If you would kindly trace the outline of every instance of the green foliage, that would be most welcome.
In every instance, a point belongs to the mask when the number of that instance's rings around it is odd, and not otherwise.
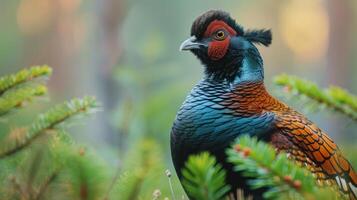
[[[1,145],[6,147],[0,150],[0,159],[7,156],[11,155],[15,153],[29,145],[35,138],[49,130],[56,128],[56,126],[66,121],[70,118],[87,112],[92,110],[97,107],[95,99],[91,97],[86,97],[82,99],[73,99],[70,101],[56,106],[45,113],[38,116],[37,118],[29,128],[26,128],[26,133],[21,137],[15,140],[6,140],[6,144]]]
[[[56,190],[61,189],[66,191],[66,199],[85,199],[90,200],[103,199],[107,187],[110,180],[109,174],[107,173],[108,169],[104,164],[102,160],[96,156],[90,151],[83,148],[77,148],[73,146],[68,146],[65,150],[62,146],[59,150],[58,158],[63,161],[61,166],[62,172],[60,178],[60,182],[66,184],[64,189],[62,185]]]
[[[94,97],[85,97],[81,99],[75,98],[53,107],[41,114],[34,114],[32,123],[26,126],[11,126],[9,133],[1,133],[0,144],[0,184],[5,187],[0,187],[0,199],[20,199],[24,200],[57,199],[74,199],[91,200],[98,199],[156,199],[168,197],[177,198],[183,193],[177,178],[173,180],[164,173],[167,166],[164,160],[163,151],[157,141],[149,138],[137,138],[136,145],[131,146],[120,166],[110,167],[89,148],[77,144],[66,131],[67,125],[74,119],[98,110],[98,105]],[[48,77],[52,71],[48,66],[25,69],[18,73],[0,78],[0,114],[4,120],[9,117],[12,110],[26,106],[25,102],[37,99],[33,97],[44,95],[47,90],[44,81],[37,81],[42,77]],[[22,112],[16,112],[14,117],[22,117]],[[176,194],[171,193],[172,186]]]
[[[324,105],[337,111],[344,114],[353,120],[357,121],[357,97],[354,95],[349,93],[345,90],[336,86],[332,86],[328,88],[323,90],[319,88],[316,84],[310,81],[299,78],[295,76],[292,76],[284,74],[283,75],[277,76],[274,81],[278,85],[285,86],[289,93],[301,96],[305,96],[315,101],[320,105]]]
[[[25,101],[30,101],[33,97],[37,96],[41,96],[47,93],[47,89],[44,85],[39,85],[35,87],[31,87],[27,86],[14,90],[9,91],[3,94],[0,98],[0,116],[6,114],[11,110],[15,108],[21,107]]]
[[[118,182],[116,186],[115,190],[121,194],[122,194],[121,199],[126,200],[137,199],[146,195],[150,195],[145,198],[150,198],[151,194],[156,188],[152,184],[150,191],[144,191],[148,184],[149,175],[156,171],[157,172],[161,172],[163,176],[164,169],[160,165],[161,159],[161,155],[157,145],[154,141],[148,140],[144,140],[139,142],[128,153],[126,159],[124,160],[123,173]]]
[[[16,108],[21,107],[26,101],[30,101],[33,97],[45,95],[48,89],[42,84],[38,83],[34,81],[40,78],[44,78],[50,76],[53,70],[47,66],[36,66],[28,69],[21,70],[20,72],[0,78],[0,116],[1,116]]]
[[[239,172],[244,176],[252,179],[248,181],[252,189],[263,188],[267,188],[267,190],[264,194],[264,197],[270,199],[303,199],[310,196],[317,198],[328,193],[330,198],[328,199],[338,199],[335,193],[334,193],[329,189],[324,189],[317,186],[316,181],[310,172],[305,169],[300,167],[293,162],[289,160],[286,154],[282,152],[276,154],[275,150],[269,145],[254,138],[250,138],[249,136],[243,136],[238,138],[233,148],[227,149],[228,161],[235,165],[234,169]]]
[[[37,78],[42,77],[47,77],[51,75],[53,70],[49,67],[45,65],[46,66],[37,66],[26,69],[24,69],[19,72],[15,74],[8,75],[0,78],[0,94],[2,94],[6,91],[19,85],[25,83],[27,83]]]
[[[6,195],[4,199],[99,199],[103,198],[107,185],[110,179],[107,173],[108,169],[98,157],[86,149],[68,141],[68,134],[60,130],[35,140],[33,144],[17,154],[10,156],[6,159],[1,160],[2,168],[6,165],[11,169],[6,170],[7,175],[2,184],[7,186],[0,189],[1,194]]]
[[[51,199],[55,196],[61,199],[97,199],[104,192],[98,192],[100,187],[105,187],[98,176],[101,172],[97,162],[93,162],[94,159],[88,159],[83,153],[79,153],[69,136],[60,125],[65,124],[71,119],[96,110],[97,104],[93,97],[85,97],[82,99],[75,98],[67,102],[53,107],[46,112],[35,117],[31,125],[24,127],[12,127],[10,132],[0,140],[0,184],[4,186],[0,188],[0,199],[27,199],[31,200],[44,199]],[[0,78],[0,114],[4,118],[8,117],[11,110],[22,107],[26,101],[32,100],[36,96],[43,96],[47,91],[46,86],[42,83],[36,82],[37,78],[48,77],[53,70],[47,66],[25,69],[15,74]]]
[[[137,142],[129,151],[126,157],[123,161],[123,165],[118,178],[113,188],[113,190],[109,196],[114,197],[119,195],[121,200],[142,199],[151,199],[155,196],[160,196],[160,198],[169,197],[171,200],[171,195],[168,177],[165,174],[165,166],[162,151],[158,143],[154,139],[146,138]],[[174,190],[179,194],[181,190],[178,187]],[[179,186],[177,178],[174,182],[175,186]],[[173,198],[182,199],[176,196],[172,197]]]
[[[188,161],[186,162],[185,167],[182,172],[184,179],[182,183],[187,192],[191,196],[195,199],[199,199],[216,200],[223,199],[230,188],[225,182],[226,172],[222,168],[220,164],[217,164],[215,158],[211,156],[206,152],[205,152],[198,155],[194,155],[189,157]]]

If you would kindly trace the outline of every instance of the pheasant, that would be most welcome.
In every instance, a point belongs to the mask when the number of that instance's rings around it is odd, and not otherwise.
[[[256,46],[258,44],[269,46],[272,39],[271,30],[244,30],[227,12],[219,10],[210,10],[199,16],[193,23],[191,29],[191,37],[181,44],[180,51],[189,50],[199,59],[204,67],[204,77],[192,90],[177,113],[171,132],[171,153],[175,169],[180,179],[182,178],[181,170],[189,156],[203,151],[207,151],[214,155],[227,171],[227,183],[232,186],[232,193],[239,187],[252,195],[257,199],[262,198],[263,190],[250,190],[246,183],[246,179],[232,169],[232,165],[227,163],[225,151],[239,135],[246,134],[256,137],[271,144],[279,151],[285,151],[294,160],[307,166],[316,176],[319,181],[332,183],[337,185],[342,193],[346,194],[350,199],[357,199],[357,175],[352,166],[341,153],[337,146],[329,136],[304,116],[270,95],[264,85],[264,77],[263,60]]]

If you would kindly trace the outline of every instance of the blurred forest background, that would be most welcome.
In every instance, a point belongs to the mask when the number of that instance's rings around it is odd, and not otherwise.
[[[93,118],[85,120],[82,125],[71,129],[76,142],[95,150],[95,154],[102,158],[113,170],[124,165],[123,160],[138,142],[143,140],[152,142],[161,154],[163,166],[174,171],[171,163],[169,145],[169,132],[177,110],[192,86],[202,77],[202,66],[191,54],[178,52],[179,44],[188,37],[191,24],[200,13],[212,8],[227,10],[244,28],[270,28],[273,33],[273,44],[268,48],[260,47],[265,63],[266,84],[274,94],[284,100],[281,90],[273,87],[272,80],[275,75],[282,73],[294,74],[314,81],[324,87],[333,84],[340,86],[355,94],[357,93],[357,1],[351,0],[334,1],[330,0],[215,1],[211,0],[198,0],[194,2],[187,0],[174,1],[160,0],[141,1],[135,0],[13,0],[0,2],[0,75],[13,72],[27,66],[47,64],[54,68],[54,74],[49,83],[50,98],[54,104],[74,96],[94,95],[102,105],[102,110]],[[329,111],[311,112],[306,102],[292,101],[287,102],[322,127],[343,148],[357,143],[356,125],[341,115]],[[40,102],[25,112],[24,117],[11,119],[8,123],[26,124],[31,120],[31,112],[45,110],[48,105]],[[4,125],[0,124],[1,135],[6,131]],[[356,164],[357,158],[351,158]],[[166,177],[163,169],[162,176]]]

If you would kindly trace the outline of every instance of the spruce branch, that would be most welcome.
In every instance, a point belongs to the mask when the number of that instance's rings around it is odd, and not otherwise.
[[[231,187],[225,183],[226,172],[222,169],[221,165],[216,163],[216,159],[210,155],[206,152],[205,152],[198,155],[194,155],[189,157],[188,161],[186,162],[185,167],[182,171],[183,179],[182,183],[187,192],[191,196],[195,199],[199,199],[216,200],[223,199]]]
[[[144,142],[144,140],[139,142],[139,143],[135,149],[135,152],[129,152],[133,158],[137,158],[136,162],[140,163],[139,167],[140,166],[145,166],[144,168],[140,167],[130,171],[126,175],[124,179],[119,180],[119,184],[123,183],[123,184],[127,183],[126,188],[125,186],[126,193],[123,197],[123,199],[138,199],[140,196],[140,190],[143,186],[145,182],[145,178],[150,174],[151,170],[155,170],[158,160],[157,156],[158,150],[154,147],[155,143],[149,140]]]
[[[120,175],[120,167],[118,166],[115,172],[115,174],[111,182],[110,183],[108,188],[104,195],[103,200],[109,200],[109,196],[114,187],[116,182],[117,182],[120,177],[121,173]]]
[[[95,99],[92,97],[84,97],[83,99],[79,99],[75,98],[69,101],[62,104],[56,106],[45,113],[40,115],[27,130],[27,132],[21,140],[16,140],[16,142],[11,142],[10,140],[10,145],[6,144],[4,149],[0,151],[0,159],[13,154],[21,150],[29,145],[38,137],[42,134],[49,130],[56,128],[56,127],[69,119],[82,114],[88,113],[95,110],[98,106]]]
[[[296,94],[305,96],[312,100],[317,102],[319,104],[327,105],[326,106],[347,116],[357,122],[357,96],[349,93],[345,90],[341,88],[335,86],[331,86],[326,89],[321,89],[314,83],[310,81],[299,78],[295,76],[285,75],[287,74],[281,74],[283,75],[276,76],[274,82],[278,85],[286,87],[286,91],[292,94]]]
[[[24,102],[29,101],[34,97],[39,96],[41,96],[47,93],[47,88],[43,85],[39,85],[35,87],[32,87],[28,86],[8,91],[1,96],[0,99],[0,116],[6,114],[10,111],[15,108],[21,107],[22,106]]]
[[[61,170],[54,170],[46,179],[42,185],[40,187],[36,195],[33,199],[35,200],[39,200],[42,199],[43,196],[47,190],[51,183],[55,181],[59,174],[59,171]]]
[[[241,173],[244,176],[251,179],[247,182],[252,189],[265,188],[268,190],[264,193],[264,197],[270,199],[303,199],[306,197],[310,196],[322,195],[328,193],[337,198],[337,193],[332,192],[331,188],[324,188],[317,186],[316,181],[310,172],[305,169],[300,167],[290,160],[288,158],[286,154],[282,152],[276,155],[274,148],[267,144],[254,138],[247,136],[243,136],[238,138],[234,146],[227,150],[228,157],[228,161],[235,165],[234,170]]]
[[[55,133],[48,144],[49,148],[49,157],[51,164],[51,176],[48,172],[46,177],[39,187],[45,189],[43,197],[50,197],[58,194],[58,191],[67,191],[61,195],[61,199],[101,199],[105,193],[105,188],[107,187],[109,179],[109,169],[103,162],[103,160],[87,147],[68,141],[69,135],[61,129]],[[55,176],[51,183],[47,183],[52,185],[51,190],[49,190],[49,186],[46,186],[46,180],[49,181],[52,176]],[[47,189],[42,187],[47,187]]]
[[[109,199],[116,199],[116,196],[120,196],[120,200],[143,199],[153,199],[153,191],[157,196],[158,192],[162,194],[160,199],[165,196],[169,196],[170,192],[169,184],[161,184],[166,183],[167,177],[162,173],[165,169],[162,152],[162,151],[158,142],[150,138],[143,138],[138,141],[131,147],[124,160],[121,172],[118,179],[109,196]]]
[[[1,95],[6,91],[17,86],[21,84],[32,80],[36,78],[43,77],[47,77],[51,75],[52,73],[52,69],[46,65],[42,66],[36,66],[26,69],[24,69],[14,74],[8,75],[0,78],[0,95]]]
[[[22,186],[18,181],[15,176],[11,176],[9,177],[10,181],[11,184],[14,189],[14,193],[15,193],[21,197],[21,199],[28,199],[28,195],[25,190]]]

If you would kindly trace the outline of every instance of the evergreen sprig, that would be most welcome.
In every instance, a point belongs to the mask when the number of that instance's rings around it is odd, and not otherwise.
[[[225,183],[226,172],[222,169],[221,165],[216,163],[216,159],[210,155],[206,152],[205,152],[198,155],[194,155],[189,157],[188,161],[186,162],[185,167],[182,171],[183,179],[182,183],[189,195],[196,199],[216,200],[223,199],[231,187]]]
[[[36,66],[26,69],[24,69],[14,74],[8,75],[0,78],[0,95],[4,93],[4,92],[21,84],[32,80],[41,77],[47,77],[51,75],[52,73],[52,69],[46,65],[42,66]]]
[[[326,189],[317,186],[315,179],[310,172],[305,169],[300,167],[290,160],[288,158],[286,154],[282,152],[277,155],[275,151],[270,145],[249,136],[243,136],[238,138],[233,148],[227,149],[228,161],[235,165],[234,169],[238,172],[242,173],[242,175],[248,178],[251,178],[248,183],[252,189],[265,188],[266,190],[264,197],[268,199],[303,199],[306,197],[313,196],[319,199],[316,195],[320,195],[320,197],[329,192],[331,199],[337,199],[336,195],[330,188]]]
[[[13,154],[19,151],[30,144],[36,138],[47,131],[55,128],[55,127],[73,117],[90,112],[97,108],[98,106],[95,99],[92,97],[84,97],[83,99],[79,99],[75,98],[70,101],[64,103],[56,106],[45,113],[40,115],[37,118],[27,130],[26,134],[24,134],[21,138],[14,141],[7,141],[4,149],[0,150],[0,159]]]
[[[98,106],[94,97],[85,97],[81,99],[76,98],[62,104],[55,106],[37,117],[29,127],[13,127],[7,137],[2,137],[0,146],[0,160],[1,164],[0,183],[5,186],[0,188],[0,199],[47,199],[60,196],[59,199],[102,199],[106,186],[104,177],[102,176],[107,170],[102,168],[98,163],[99,159],[88,157],[82,148],[78,151],[72,140],[59,125],[68,124],[69,120],[78,116],[95,111]],[[52,71],[48,66],[39,66],[23,70],[17,73],[0,78],[0,116],[7,117],[10,111],[23,105],[27,101],[31,100],[36,96],[41,96],[47,92],[47,88],[42,82],[34,81],[39,78],[51,75]],[[21,151],[25,152],[22,154],[15,154]],[[5,157],[9,159],[1,159]]]
[[[31,101],[33,97],[37,96],[41,96],[47,93],[47,88],[43,85],[39,85],[35,86],[27,86],[19,88],[14,90],[10,90],[3,94],[0,98],[0,116],[6,114],[10,111],[15,108],[21,107],[26,101]]]
[[[357,121],[357,97],[354,95],[349,93],[345,90],[341,88],[335,86],[331,86],[326,89],[321,89],[314,83],[310,81],[299,78],[295,76],[292,76],[284,74],[275,77],[274,83],[278,85],[285,86],[288,92],[294,94],[303,95],[315,101],[320,105],[325,105],[330,108],[343,114],[356,121]]]
[[[119,176],[108,195],[110,197],[117,196],[119,195],[121,200],[142,199],[150,199],[154,190],[159,190],[163,194],[168,194],[168,188],[156,188],[160,185],[159,182],[166,181],[166,177],[164,174],[164,169],[162,165],[163,161],[161,160],[163,156],[161,153],[160,145],[155,141],[146,137],[145,139],[137,142],[134,146],[127,154],[126,159],[123,160],[124,165]]]
[[[67,149],[58,149],[58,156],[59,162],[62,162],[63,169],[62,170],[63,174],[60,178],[62,183],[66,184],[66,198],[63,199],[85,199],[90,200],[103,199],[107,185],[108,180],[107,176],[108,168],[104,165],[103,161],[92,152],[83,148],[77,148],[74,146],[68,145]]]

